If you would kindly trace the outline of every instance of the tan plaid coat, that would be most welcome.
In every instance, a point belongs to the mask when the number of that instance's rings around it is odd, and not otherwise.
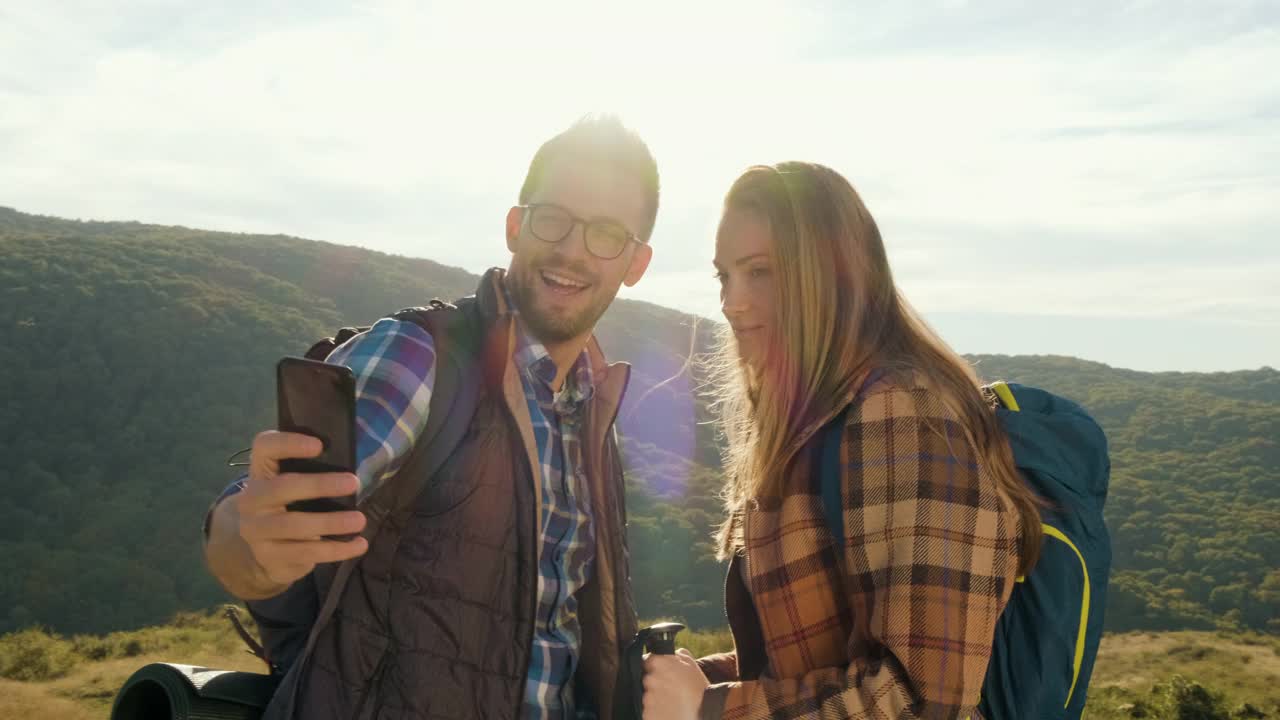
[[[712,684],[703,697],[701,717],[734,720],[774,718],[866,718],[870,719],[961,718],[973,716],[987,667],[997,618],[1007,602],[1015,580],[1019,549],[1019,518],[1005,494],[998,489],[955,419],[934,393],[915,379],[897,380],[877,373],[852,400],[840,455],[845,474],[842,493],[845,516],[844,558],[840,559],[825,522],[815,473],[818,443],[812,438],[829,419],[821,419],[800,436],[802,459],[782,500],[755,505],[743,513],[745,552],[732,562],[726,588],[726,603],[735,640],[735,652],[699,660]]]

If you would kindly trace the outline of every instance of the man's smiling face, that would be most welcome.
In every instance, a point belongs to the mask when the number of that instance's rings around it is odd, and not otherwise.
[[[630,241],[618,256],[608,260],[591,253],[586,247],[584,226],[579,223],[560,242],[549,242],[534,235],[530,209],[513,207],[507,222],[507,242],[512,254],[507,283],[520,314],[535,337],[545,345],[567,342],[588,335],[614,298],[622,283],[633,285],[646,270],[651,251],[647,244]],[[646,222],[646,192],[639,178],[609,163],[567,155],[552,160],[528,204],[554,204],[585,220],[610,220],[638,237]]]

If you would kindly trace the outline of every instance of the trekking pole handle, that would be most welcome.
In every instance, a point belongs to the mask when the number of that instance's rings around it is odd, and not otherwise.
[[[648,634],[645,640],[645,647],[651,654],[667,655],[674,654],[676,635],[686,627],[679,623],[670,622],[655,625],[647,628]]]
[[[672,655],[675,650],[675,640],[677,633],[686,627],[678,623],[662,623],[639,630],[627,647],[624,656],[624,666],[622,676],[628,688],[629,700],[629,713],[622,713],[619,720],[643,720],[643,678],[644,674],[643,655],[646,651],[656,655]]]

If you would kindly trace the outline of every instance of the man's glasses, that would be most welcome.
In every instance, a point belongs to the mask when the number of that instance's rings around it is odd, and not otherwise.
[[[588,251],[600,259],[609,260],[617,258],[631,241],[642,242],[638,237],[617,221],[606,219],[585,220],[574,215],[564,208],[553,204],[530,204],[517,206],[529,213],[529,225],[534,237],[549,243],[559,243],[570,235],[577,224],[584,225],[585,243]]]

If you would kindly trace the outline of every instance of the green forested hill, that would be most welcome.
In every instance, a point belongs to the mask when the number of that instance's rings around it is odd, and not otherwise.
[[[0,415],[0,491],[0,632],[38,623],[66,632],[107,631],[162,621],[179,608],[204,608],[225,598],[200,565],[199,523],[210,500],[232,475],[224,459],[273,421],[273,363],[345,324],[367,323],[397,308],[470,293],[476,277],[432,262],[288,237],[230,234],[128,223],[87,223],[32,216],[0,208],[0,367],[5,368]],[[1280,374],[1273,369],[1217,374],[1131,372],[1068,357],[976,357],[981,374],[1037,384],[1077,399],[1098,416],[1112,441],[1114,474],[1108,517],[1116,540],[1117,570],[1107,624],[1113,629],[1200,628],[1231,624],[1280,631]],[[634,379],[620,421],[629,468],[628,491],[635,590],[643,616],[676,615],[702,626],[724,624],[720,602],[723,568],[712,559],[709,530],[719,518],[717,452],[706,412],[684,375],[650,393],[655,384],[678,373],[691,345],[691,317],[646,303],[618,302],[599,333],[608,354],[635,364]],[[715,326],[699,324],[695,347],[705,347]],[[506,261],[502,246],[494,239],[494,263]]]
[[[1009,378],[1050,388],[1085,404],[1106,430],[1112,449],[1113,476],[1106,514],[1114,543],[1116,568],[1108,608],[1108,626],[1115,629],[1209,628],[1222,621],[1280,633],[1280,372],[1268,368],[1228,373],[1140,373],[1067,358],[982,356],[976,359],[984,376]]]

